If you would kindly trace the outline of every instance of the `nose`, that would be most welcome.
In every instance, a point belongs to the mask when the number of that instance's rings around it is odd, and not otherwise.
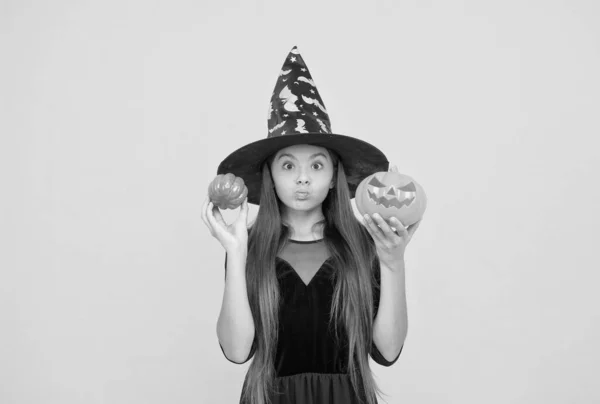
[[[296,174],[296,186],[301,187],[308,187],[311,182],[311,177],[312,173],[310,167],[301,166]]]
[[[298,172],[298,177],[296,181],[297,183],[297,185],[308,185],[309,183],[308,175],[306,171],[307,170],[301,169],[299,173]]]

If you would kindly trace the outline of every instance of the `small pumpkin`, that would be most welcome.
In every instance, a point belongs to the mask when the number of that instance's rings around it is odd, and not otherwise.
[[[228,209],[235,209],[241,205],[247,197],[248,189],[241,177],[237,177],[231,173],[220,174],[215,177],[208,187],[208,193],[210,201],[216,206],[223,210]]]
[[[423,188],[411,177],[397,172],[387,171],[381,171],[373,174],[362,180],[359,184],[355,193],[355,198],[356,206],[361,215],[369,214],[371,217],[374,213],[378,213],[389,225],[391,217],[395,217],[399,219],[406,228],[421,219],[425,211],[427,203],[427,199]]]

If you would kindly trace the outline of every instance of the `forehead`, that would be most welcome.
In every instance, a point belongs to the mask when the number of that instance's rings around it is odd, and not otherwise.
[[[329,155],[326,148],[318,146],[305,144],[295,145],[283,148],[278,151],[275,158],[278,158],[284,154],[287,154],[298,158],[303,159],[309,158],[315,154],[320,153],[324,154],[328,159]]]

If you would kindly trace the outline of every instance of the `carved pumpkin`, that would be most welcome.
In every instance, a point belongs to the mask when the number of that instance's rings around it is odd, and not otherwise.
[[[378,213],[389,225],[391,217],[395,217],[400,220],[406,228],[421,219],[426,208],[427,202],[426,196],[421,186],[409,176],[395,172],[377,172],[365,178],[358,186],[355,195],[356,206],[361,215],[369,214],[371,217],[374,213]]]
[[[216,177],[211,183],[208,188],[208,195],[213,204],[223,210],[228,209],[235,209],[243,203],[247,196],[248,190],[246,185],[241,177],[236,177],[234,174],[229,173],[217,175]]]

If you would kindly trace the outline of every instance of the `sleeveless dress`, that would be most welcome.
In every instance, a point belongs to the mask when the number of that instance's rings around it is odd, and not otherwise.
[[[322,239],[313,241],[299,241],[290,239],[284,250],[276,258],[277,276],[283,301],[280,311],[279,320],[278,345],[274,364],[276,371],[275,386],[282,394],[272,396],[272,404],[350,404],[359,403],[352,387],[350,377],[347,372],[348,360],[348,348],[342,349],[337,345],[332,331],[328,330],[329,314],[331,306],[334,284],[332,277],[333,268],[329,261],[331,257]],[[402,347],[395,360],[387,361],[372,341],[369,355],[378,364],[388,367],[394,364],[402,351]],[[377,259],[374,270],[376,283],[373,287],[375,319],[379,303],[380,266]],[[245,362],[236,362],[226,357],[222,345],[221,349],[228,361],[238,364],[246,363],[255,353],[257,340],[256,335],[249,354]],[[342,337],[346,338],[344,330],[338,330]],[[240,397],[240,404],[244,404]],[[246,384],[245,379],[242,391]]]

